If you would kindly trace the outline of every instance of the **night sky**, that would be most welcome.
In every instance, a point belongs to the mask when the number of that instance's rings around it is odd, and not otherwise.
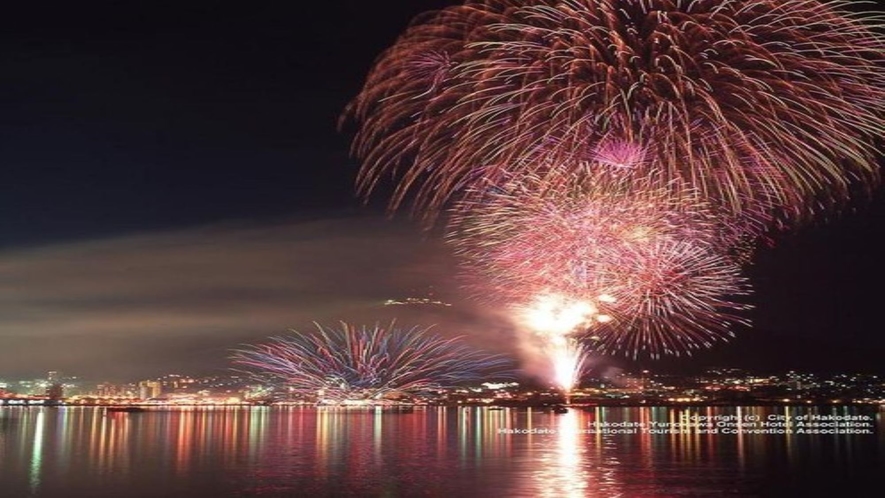
[[[508,353],[513,339],[500,310],[484,309],[464,299],[452,278],[454,263],[443,244],[401,215],[389,220],[381,213],[382,198],[365,207],[352,193],[357,164],[347,153],[351,130],[338,131],[337,120],[347,102],[357,93],[372,62],[418,12],[457,3],[425,1],[374,2],[331,0],[317,3],[125,2],[100,8],[61,2],[4,9],[1,46],[0,132],[0,378],[35,376],[54,370],[93,379],[138,379],[173,372],[204,374],[226,368],[228,351],[239,344],[342,319],[368,323],[395,318],[401,326],[438,324],[439,333],[468,336],[478,346]],[[797,232],[780,236],[773,247],[761,249],[749,272],[755,288],[752,329],[738,330],[738,339],[687,358],[637,362],[622,358],[600,360],[606,366],[694,371],[710,366],[735,366],[768,371],[801,370],[885,372],[885,336],[882,325],[885,240],[885,198],[880,192],[875,198]],[[429,292],[456,304],[450,309],[410,309],[379,306],[385,299]]]

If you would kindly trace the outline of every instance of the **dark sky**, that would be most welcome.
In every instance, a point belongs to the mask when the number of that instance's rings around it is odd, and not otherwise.
[[[224,367],[229,348],[318,321],[390,319],[392,312],[377,305],[386,298],[424,292],[430,286],[461,307],[442,316],[437,312],[396,310],[401,324],[438,323],[446,333],[463,333],[483,347],[507,350],[508,333],[494,313],[463,301],[451,280],[453,264],[444,247],[403,218],[389,222],[354,198],[352,184],[357,165],[348,155],[349,134],[336,131],[338,115],[359,88],[372,61],[420,11],[458,3],[441,1],[327,2],[120,2],[95,8],[77,3],[53,2],[4,8],[0,33],[0,172],[0,379],[58,370],[91,378],[141,378],[169,372],[203,373]],[[736,340],[690,358],[638,364],[622,359],[604,360],[617,366],[691,370],[716,365],[769,369],[884,371],[885,327],[881,327],[885,203],[881,196],[857,209],[781,239],[775,247],[762,250],[750,271],[756,290],[753,329],[740,331]]]

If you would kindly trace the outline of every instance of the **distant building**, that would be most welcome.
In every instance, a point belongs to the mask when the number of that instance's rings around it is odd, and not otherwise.
[[[146,380],[138,383],[139,399],[151,399],[160,397],[162,393],[162,385],[160,381],[154,380]]]
[[[64,398],[64,386],[59,382],[51,382],[47,387],[45,393],[46,397],[50,400],[55,401],[59,401]]]
[[[61,401],[64,397],[64,386],[60,371],[49,371],[47,375],[45,391],[44,392],[45,396],[50,400],[55,401]]]
[[[172,392],[187,392],[192,390],[197,382],[195,378],[188,376],[177,374],[168,374],[156,380],[159,382],[163,392],[167,393]]]
[[[101,397],[110,397],[123,396],[127,394],[126,389],[119,385],[112,383],[104,382],[97,385],[96,390],[96,394]]]

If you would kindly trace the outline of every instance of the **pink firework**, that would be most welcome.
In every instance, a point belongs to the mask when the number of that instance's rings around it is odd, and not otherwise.
[[[418,394],[485,378],[494,372],[507,379],[508,359],[475,350],[458,339],[446,338],[431,334],[427,328],[398,329],[394,327],[358,326],[342,323],[339,329],[327,328],[318,324],[316,333],[301,333],[294,331],[288,336],[272,338],[265,343],[246,346],[234,352],[232,358],[236,364],[246,368],[245,372],[260,382],[283,387],[290,391],[335,402],[350,400],[379,401],[392,394]]]
[[[468,0],[465,4],[421,16],[377,62],[347,114],[359,125],[353,152],[365,161],[358,185],[367,195],[382,178],[400,178],[391,206],[397,207],[413,192],[417,207],[431,216],[478,182],[498,183],[513,174],[533,174],[552,187],[586,169],[614,175],[630,174],[657,188],[677,182],[699,192],[730,220],[758,216],[763,223],[795,223],[822,209],[841,204],[855,188],[878,182],[878,145],[885,129],[885,40],[878,15],[858,13],[853,2],[804,0],[761,2],[753,0]]]
[[[748,282],[740,273],[739,266],[706,246],[683,240],[665,239],[626,250],[618,259],[610,258],[596,265],[596,273],[588,274],[580,286],[572,285],[567,288],[551,286],[543,288],[540,295],[557,295],[570,302],[581,303],[590,310],[574,328],[555,336],[578,338],[587,341],[592,350],[602,353],[621,353],[635,357],[642,356],[679,355],[710,346],[733,336],[735,328],[748,323],[744,312],[750,307],[741,300],[750,293]],[[520,275],[511,275],[511,289],[520,289],[527,295],[535,289],[532,284],[517,288]]]
[[[503,291],[497,297],[520,301],[522,289],[540,290],[553,289],[575,295],[591,292],[610,293],[597,285],[598,279],[639,247],[674,238],[696,240],[730,247],[733,240],[722,240],[731,232],[722,230],[702,202],[689,196],[678,197],[666,190],[632,190],[623,182],[588,182],[586,187],[575,186],[566,192],[558,191],[545,196],[536,194],[539,182],[525,178],[515,185],[471,195],[468,207],[457,209],[451,223],[450,240],[463,260],[468,273],[483,275],[486,285],[490,282]]]
[[[646,152],[642,146],[627,141],[615,139],[609,140],[603,139],[594,147],[592,159],[600,164],[611,166],[616,168],[631,169],[640,168],[644,161]]]
[[[523,350],[530,355],[543,357],[546,361],[546,376],[568,397],[569,393],[579,382],[588,359],[588,352],[572,333],[585,327],[600,317],[598,310],[592,303],[585,301],[573,300],[561,295],[551,294],[534,295],[533,301],[514,308],[519,326],[531,333],[521,337],[523,341]]]
[[[739,271],[736,255],[723,254],[721,247],[729,247],[700,202],[675,201],[669,193],[647,191],[628,196],[610,187],[598,191],[586,190],[575,196],[536,198],[516,189],[510,192],[498,191],[487,195],[484,209],[475,208],[452,222],[458,229],[451,237],[465,263],[468,275],[481,275],[476,286],[485,296],[507,303],[521,303],[541,295],[559,295],[570,302],[583,303],[592,309],[584,323],[565,332],[597,337],[596,349],[638,355],[678,354],[731,336],[733,326],[744,322],[740,313],[747,307],[735,299],[749,293],[749,287]],[[489,284],[496,291],[489,294]]]
[[[688,240],[668,239],[641,246],[636,246],[627,252],[619,263],[600,275],[594,284],[606,288],[613,301],[610,313],[613,318],[590,331],[596,342],[595,348],[600,351],[622,352],[634,356],[645,355],[656,357],[662,354],[680,354],[712,346],[715,342],[732,337],[735,326],[748,324],[744,312],[750,307],[740,299],[749,294],[749,284],[741,274],[739,266],[707,245]]]
[[[352,151],[363,161],[357,188],[368,196],[380,182],[396,181],[391,209],[410,201],[429,222],[446,212],[450,236],[468,271],[483,278],[482,294],[505,303],[524,304],[543,294],[590,305],[596,318],[581,326],[597,349],[651,355],[683,353],[729,336],[745,306],[738,301],[750,291],[738,268],[762,236],[803,223],[823,211],[836,208],[878,183],[881,139],[885,130],[885,43],[882,16],[858,13],[854,3],[810,0],[467,0],[466,4],[423,15],[378,59],[363,89],[345,113],[358,127]]]

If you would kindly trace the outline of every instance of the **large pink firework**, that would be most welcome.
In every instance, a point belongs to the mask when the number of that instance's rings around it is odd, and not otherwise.
[[[720,211],[737,220],[758,217],[765,222],[796,222],[823,208],[843,203],[855,187],[873,184],[879,176],[876,164],[885,108],[885,45],[880,16],[859,13],[850,2],[719,0],[470,0],[464,4],[421,16],[377,62],[349,112],[359,126],[353,151],[365,161],[358,186],[366,194],[388,175],[400,179],[391,205],[398,206],[413,192],[417,208],[432,215],[479,181],[495,183],[514,174],[533,174],[553,188],[583,169],[634,176],[659,188],[678,181],[701,193]]]

